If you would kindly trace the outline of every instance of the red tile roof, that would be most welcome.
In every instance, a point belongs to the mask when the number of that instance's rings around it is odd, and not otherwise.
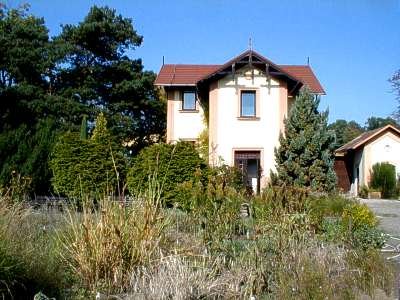
[[[159,85],[196,85],[198,81],[213,74],[225,65],[204,65],[182,64],[166,64],[162,66],[154,84]],[[312,92],[318,94],[326,94],[323,88],[313,72],[310,66],[306,65],[275,65],[292,77],[293,77],[309,87]],[[244,52],[240,57],[244,55],[248,52]],[[258,55],[262,58],[263,57],[256,53]]]
[[[321,94],[325,94],[325,92],[319,81],[312,70],[310,66],[306,65],[279,65],[279,67],[296,78],[300,79],[306,86],[308,86],[313,93]]]
[[[155,84],[158,85],[194,85],[201,79],[217,70],[221,65],[200,65],[178,64],[166,64],[162,66],[162,67],[156,79]]]

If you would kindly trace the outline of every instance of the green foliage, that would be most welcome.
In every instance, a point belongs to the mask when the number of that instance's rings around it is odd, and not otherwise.
[[[383,232],[377,228],[365,225],[356,228],[352,231],[351,242],[353,247],[356,248],[365,250],[368,249],[380,249],[384,246],[385,242],[385,236]]]
[[[315,191],[331,191],[335,188],[336,180],[336,176],[333,167],[334,160],[333,155],[333,148],[334,136],[333,132],[327,129],[327,112],[323,113],[318,113],[319,100],[312,95],[305,89],[296,99],[287,119],[285,122],[285,132],[279,136],[280,147],[275,150],[276,166],[277,171],[276,184],[283,186],[285,185],[290,186],[305,187]]]
[[[337,120],[333,123],[329,124],[328,129],[334,131],[336,136],[334,148],[336,149],[343,145],[352,140],[364,132],[364,129],[355,121],[348,121],[340,119],[338,120]]]
[[[80,138],[84,140],[86,140],[88,137],[87,119],[87,117],[85,116],[83,116],[81,125],[80,134]]]
[[[126,161],[120,146],[114,142],[111,136],[107,131],[104,116],[100,115],[98,124],[100,128],[94,130],[93,136],[87,140],[81,140],[77,133],[66,133],[61,136],[55,145],[50,163],[53,174],[52,183],[55,191],[73,198],[79,198],[89,195],[93,197],[111,193],[122,193],[121,186],[125,176]]]
[[[109,129],[116,138],[129,144],[129,148],[135,152],[148,145],[161,140],[165,129],[165,115],[166,107],[154,85],[155,73],[143,70],[141,59],[130,59],[127,55],[127,51],[140,46],[143,38],[136,32],[131,19],[125,18],[109,7],[101,7],[93,6],[83,21],[76,25],[64,25],[61,34],[56,38],[55,42],[61,45],[65,51],[62,61],[62,68],[59,72],[60,82],[64,83],[56,86],[57,94],[66,99],[72,99],[90,109],[87,113],[91,120],[101,106],[109,120]]]
[[[356,202],[340,197],[333,198],[330,204],[328,196],[313,202],[311,211],[313,222],[316,226],[317,231],[322,235],[323,240],[336,243],[344,243],[347,247],[352,248],[365,250],[370,248],[379,249],[384,245],[384,236],[381,230],[377,229],[377,219],[371,210],[364,204],[360,204]]]
[[[367,199],[369,194],[369,190],[370,191],[368,187],[369,186],[363,185],[362,185],[359,190],[359,194],[358,192],[360,198]]]
[[[16,129],[5,131],[0,134],[0,160],[2,163],[0,166],[0,185],[6,185],[10,182],[13,173],[17,173],[26,178],[30,178],[31,184],[30,183],[31,191],[38,193],[49,193],[50,191],[48,184],[52,175],[48,165],[48,158],[52,149],[57,133],[57,129],[54,121],[50,119],[43,119],[33,128],[26,125],[22,125]]]
[[[208,128],[206,128],[200,133],[199,138],[198,151],[201,157],[208,163],[209,159],[209,132]]]
[[[378,117],[371,117],[367,120],[365,128],[367,131],[377,129],[383,127],[387,125],[399,126],[399,124],[393,118],[389,117],[384,118]]]
[[[165,118],[166,105],[153,84],[156,74],[144,70],[140,59],[129,59],[127,52],[141,45],[142,38],[134,28],[131,19],[124,18],[108,7],[92,7],[83,21],[76,25],[65,25],[59,35],[50,40],[44,19],[29,14],[28,6],[24,6],[20,9],[8,9],[3,3],[0,8],[0,159],[0,186],[9,181],[13,169],[22,175],[32,177],[32,191],[37,194],[47,194],[51,192],[50,171],[48,164],[49,156],[57,134],[61,132],[78,131],[84,114],[91,125],[101,109],[109,119],[109,128],[113,136],[135,153],[145,146],[161,140],[165,130]]]
[[[168,205],[174,202],[174,198],[177,193],[177,185],[186,181],[194,181],[196,171],[199,171],[206,168],[204,161],[200,157],[193,144],[186,142],[179,142],[176,144],[156,144],[143,149],[133,160],[132,167],[129,171],[128,176],[128,188],[132,194],[136,194],[141,191],[148,181],[151,176],[156,175],[162,187],[163,196]]]
[[[370,227],[375,227],[378,223],[376,218],[372,211],[364,204],[352,203],[344,208],[342,215],[343,221],[350,226],[356,228],[365,226]]]
[[[344,197],[337,195],[330,195],[324,196],[314,198],[310,203],[310,211],[311,217],[317,229],[319,229],[321,225],[326,217],[331,218],[339,218],[342,216],[343,212],[352,202],[348,199]]]
[[[396,186],[397,182],[396,175],[395,166],[388,163],[377,163],[372,166],[372,172],[370,185],[372,188],[380,190],[382,194],[382,198],[391,198],[396,197]]]

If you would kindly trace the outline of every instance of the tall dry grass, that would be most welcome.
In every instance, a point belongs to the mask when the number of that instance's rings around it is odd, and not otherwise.
[[[100,201],[97,205],[88,201],[84,203],[82,211],[71,209],[67,209],[69,231],[63,233],[60,238],[64,251],[62,255],[65,263],[72,269],[82,286],[92,291],[98,290],[109,293],[123,292],[129,286],[131,273],[139,266],[146,265],[153,259],[159,256],[164,239],[164,232],[168,222],[161,207],[160,189],[154,180],[154,183],[142,194],[134,199],[131,205],[127,206],[122,202],[105,200]]]
[[[7,299],[32,299],[34,294],[40,291],[44,291],[47,295],[55,297],[61,297],[65,288],[68,286],[68,276],[67,271],[61,262],[59,255],[59,246],[55,230],[63,226],[62,221],[57,215],[45,215],[40,212],[31,209],[22,203],[13,203],[4,198],[0,197],[0,298]]]

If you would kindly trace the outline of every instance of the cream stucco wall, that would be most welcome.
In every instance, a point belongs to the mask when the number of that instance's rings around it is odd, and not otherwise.
[[[256,69],[254,71],[254,80],[249,75],[249,69],[241,69],[235,76],[229,75],[219,80],[217,84],[210,88],[210,137],[209,141],[210,153],[210,162],[213,164],[225,163],[230,165],[234,165],[234,150],[259,150],[261,153],[261,164],[262,170],[261,185],[264,186],[269,178],[270,170],[275,170],[274,148],[279,145],[279,134],[283,127],[283,120],[287,113],[287,90],[286,83],[271,79],[270,83],[267,82],[267,78],[261,72]],[[240,90],[255,90],[257,103],[256,108],[256,119],[243,119],[239,118],[240,110]]]
[[[391,132],[386,132],[386,133],[366,144],[355,152],[353,163],[353,180],[351,183],[350,193],[357,197],[359,188],[364,185],[368,186],[370,182],[372,166],[377,163],[384,162],[388,162],[394,165],[396,169],[397,176],[400,177],[400,138]]]
[[[182,109],[181,90],[173,90],[168,93],[167,121],[167,143],[175,142],[181,140],[191,140],[189,141],[197,140],[201,132],[204,130],[205,126],[203,119],[204,119],[204,112],[201,106],[197,100],[196,107],[197,111],[183,111]]]
[[[362,184],[368,185],[371,176],[371,172],[372,166],[376,163],[383,162],[387,162],[392,164],[396,167],[396,171],[399,177],[400,173],[400,138],[391,132],[389,131],[377,139],[372,142],[365,145],[364,150],[365,156],[364,169],[364,173],[362,179]]]

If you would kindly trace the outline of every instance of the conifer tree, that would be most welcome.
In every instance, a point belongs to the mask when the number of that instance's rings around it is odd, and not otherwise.
[[[80,131],[80,137],[82,140],[86,140],[88,137],[87,120],[87,118],[85,114],[82,119],[82,121]]]
[[[318,110],[319,99],[315,97],[307,90],[303,90],[297,97],[288,117],[285,121],[285,132],[279,136],[280,147],[275,149],[276,167],[277,173],[272,175],[273,183],[280,185],[292,186],[309,188],[314,191],[331,191],[335,188],[336,176],[333,168],[334,160],[333,154],[334,140],[334,133],[327,128],[328,111],[320,113]]]
[[[107,127],[107,121],[105,116],[103,112],[101,112],[97,117],[95,121],[95,126],[91,139],[97,141],[106,140],[108,139],[110,134],[109,133]]]

